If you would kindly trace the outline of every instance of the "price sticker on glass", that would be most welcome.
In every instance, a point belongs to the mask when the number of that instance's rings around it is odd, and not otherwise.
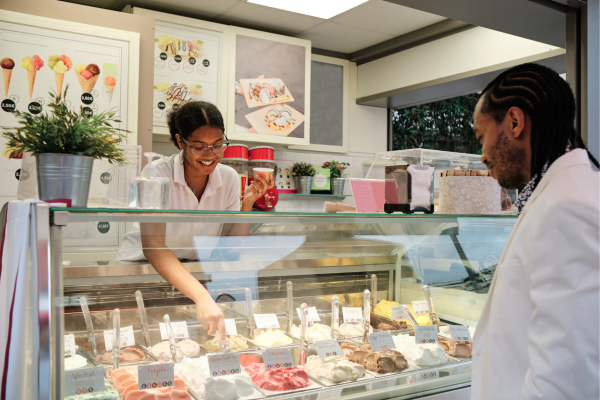
[[[121,343],[120,347],[124,347],[133,346],[135,342],[133,331],[133,326],[128,326],[126,327],[121,327],[120,329]],[[111,351],[113,346],[113,329],[109,330],[104,330],[104,337],[105,341],[106,351]]]
[[[104,372],[103,367],[95,367],[93,368],[80,369],[72,371],[67,371],[65,374],[65,395],[70,396],[100,392],[104,391]]]
[[[238,334],[237,333],[237,329],[235,321],[235,319],[225,319],[226,331],[226,335]]]
[[[258,329],[273,329],[280,328],[279,323],[275,314],[255,314],[254,317]]]
[[[167,387],[173,387],[175,382],[174,367],[174,363],[165,363],[161,364],[154,364],[138,366],[138,390],[157,389]]]
[[[375,351],[383,351],[388,350],[395,349],[395,344],[392,337],[391,333],[387,331],[382,331],[384,332],[379,332],[368,334],[368,340],[372,350]]]
[[[471,335],[469,331],[467,326],[449,325],[449,330],[453,341],[472,341]]]
[[[324,358],[334,356],[343,356],[343,352],[337,341],[332,339],[322,340],[314,341],[313,344],[316,350],[319,357]]]
[[[427,326],[415,326],[415,344],[438,344],[438,329],[437,325],[429,325]]]
[[[316,307],[308,307],[308,321],[316,322],[320,322],[321,320],[318,314]],[[301,310],[300,308],[296,308],[298,315],[301,321]]]
[[[427,301],[426,300],[423,300],[419,301],[412,301],[413,309],[413,311],[416,316],[428,314],[429,310],[428,309]]]
[[[64,335],[64,355],[66,356],[70,356],[75,354],[76,352],[76,346],[75,341],[74,334],[67,334],[69,335]]]
[[[235,353],[226,353],[224,354],[211,354],[207,355],[209,367],[209,372],[211,376],[216,377],[242,373],[240,372],[242,371],[238,355]]]
[[[186,321],[171,321],[171,327],[173,331],[173,335],[175,339],[184,339],[189,338],[189,334]],[[169,338],[167,332],[166,325],[163,323],[159,323],[160,330],[161,334],[161,340],[168,340]]]
[[[273,349],[271,350],[267,349],[262,352],[263,356],[264,365],[267,370],[279,368],[288,368],[294,366],[294,364],[291,349],[287,348],[283,349]]]
[[[363,322],[363,318],[362,307],[344,307],[342,308],[343,314],[343,319],[345,323],[361,323]]]

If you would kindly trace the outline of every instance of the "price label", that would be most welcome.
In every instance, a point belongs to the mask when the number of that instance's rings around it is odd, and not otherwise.
[[[394,305],[392,306],[391,315],[391,319],[394,320],[405,319],[406,317],[402,311],[401,306],[402,305]]]
[[[453,341],[472,341],[471,335],[469,331],[467,326],[450,325],[449,328],[450,333]]]
[[[189,338],[189,335],[186,321],[172,321],[171,326],[173,333],[175,339],[182,339]],[[163,323],[159,323],[159,326],[161,334],[161,340],[168,340],[169,338],[167,332],[166,325]]]
[[[64,335],[64,355],[66,356],[70,356],[75,354],[76,352],[76,348],[74,334],[67,334],[69,335]]]
[[[431,372],[421,373],[416,375],[416,382],[424,381],[427,380],[437,378],[439,377],[439,371],[429,371]]]
[[[235,319],[225,319],[226,331],[226,335],[238,334],[237,333],[237,327],[235,321]]]
[[[65,396],[71,396],[90,393],[103,392],[105,388],[104,383],[104,372],[103,367],[92,367],[94,368],[79,369],[75,371],[69,371],[65,373]]]
[[[330,339],[315,341],[312,343],[316,350],[319,357],[324,358],[334,356],[343,356],[344,354],[341,348],[336,340]]]
[[[369,390],[375,390],[392,387],[396,385],[397,381],[397,379],[388,379],[376,382],[375,382],[371,384],[371,389]]]
[[[254,317],[258,329],[271,329],[280,328],[279,323],[275,314],[255,314]]]
[[[394,349],[396,348],[391,333],[388,331],[382,331],[384,332],[379,332],[368,334],[368,340],[372,350],[377,351],[382,351]]]
[[[174,367],[174,363],[164,363],[160,364],[155,364],[140,366],[138,366],[138,390],[143,390],[173,387],[175,382]]]
[[[211,376],[216,377],[235,374],[241,373],[242,369],[240,365],[239,358],[236,353],[224,353],[226,354],[215,355],[211,354],[207,355],[209,366],[209,371]]]
[[[281,368],[288,368],[294,366],[294,364],[291,349],[287,348],[283,349],[279,349],[267,350],[262,351],[264,364],[267,370]]]
[[[133,326],[128,326],[126,327],[121,327],[120,330],[121,342],[120,347],[124,347],[133,346],[135,342],[133,331]],[[113,330],[104,330],[105,347],[106,351],[111,351],[113,346]]]
[[[426,300],[423,300],[419,301],[412,301],[413,309],[413,311],[416,316],[428,314],[429,310],[428,309],[427,302]]]
[[[316,309],[316,307],[308,307],[308,321],[316,322],[320,322],[321,320]],[[301,310],[300,308],[296,308],[298,315],[301,321]]]
[[[431,325],[427,326],[414,326],[415,332],[415,344],[438,344],[438,334],[437,325]]]
[[[362,307],[342,307],[343,312],[343,316],[344,322],[349,323],[361,323],[363,322],[363,318]]]

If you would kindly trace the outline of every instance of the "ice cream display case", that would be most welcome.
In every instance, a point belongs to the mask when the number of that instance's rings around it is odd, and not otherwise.
[[[32,236],[37,241],[32,260],[39,273],[48,273],[49,281],[38,288],[39,301],[49,301],[51,311],[40,336],[40,363],[49,363],[53,398],[84,399],[215,399],[300,398],[310,400],[330,398],[417,398],[454,392],[471,386],[471,343],[500,254],[517,218],[510,216],[459,216],[425,215],[253,213],[50,208],[44,204],[33,204]],[[162,278],[147,260],[125,262],[113,259],[101,259],[97,252],[88,256],[63,250],[62,236],[66,226],[83,222],[139,223],[143,252],[193,250],[197,257],[178,260],[205,287],[224,313],[228,337],[224,343],[209,334],[196,317],[197,306]],[[73,391],[73,372],[94,369],[102,374],[101,389],[89,393]],[[147,386],[149,370],[170,374],[164,385]],[[208,235],[185,237],[184,225],[201,223]],[[159,232],[183,232],[169,238]]]

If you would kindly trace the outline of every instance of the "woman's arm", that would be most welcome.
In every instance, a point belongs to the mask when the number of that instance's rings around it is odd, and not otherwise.
[[[210,335],[214,335],[217,330],[224,341],[226,335],[226,331],[223,314],[221,310],[213,300],[208,292],[203,286],[181,263],[166,245],[166,224],[162,223],[140,223],[142,247],[144,255],[159,274],[184,295],[194,301],[198,319]]]
[[[270,182],[261,176],[258,176],[259,183],[254,182],[249,186],[247,187],[240,211],[245,212],[251,212],[253,206],[257,199],[261,197],[269,189],[275,186],[274,176],[271,176]],[[234,224],[224,224],[222,236],[248,236],[250,229],[250,224],[246,223],[238,223]]]

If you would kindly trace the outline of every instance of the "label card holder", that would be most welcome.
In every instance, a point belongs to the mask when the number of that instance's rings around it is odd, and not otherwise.
[[[171,321],[171,326],[173,331],[173,335],[175,339],[189,339],[189,334],[186,321]],[[161,340],[169,340],[165,324],[163,323],[159,323],[159,326],[161,334]]]
[[[453,341],[472,341],[471,335],[469,331],[467,326],[457,325],[449,325],[449,330]]]
[[[254,314],[254,318],[258,329],[276,329],[280,328],[278,320],[275,314]]]
[[[64,335],[64,355],[67,356],[71,356],[75,354],[76,354],[76,346],[75,341],[74,334],[67,334],[69,335]]]
[[[226,335],[238,334],[237,333],[237,327],[235,321],[235,319],[225,319],[226,331]]]
[[[402,311],[401,308],[403,306],[399,305],[393,305],[391,311],[391,319],[394,320],[405,319],[406,317]]]
[[[207,356],[209,367],[209,372],[211,376],[216,377],[237,374],[241,373],[242,369],[240,365],[238,354],[234,353],[226,353],[224,354],[208,354]]]
[[[165,363],[161,364],[154,364],[138,366],[138,390],[156,389],[166,387],[173,387],[175,383],[174,367],[174,363]]]
[[[342,307],[343,315],[343,319],[345,323],[362,323],[363,321],[363,316],[362,307]]]
[[[332,339],[322,340],[314,341],[313,344],[316,350],[319,357],[324,358],[334,356],[343,356],[344,354],[339,344],[336,340]]]
[[[412,301],[414,315],[416,316],[428,314],[429,310],[428,309],[427,301],[425,300],[422,300],[418,301]]]
[[[131,325],[126,327],[121,327],[120,332],[121,339],[121,343],[120,347],[126,347],[135,345],[135,341],[133,332],[133,328]],[[111,351],[113,346],[113,330],[104,330],[105,347],[106,351]]]
[[[316,307],[308,307],[308,321],[313,322],[320,322],[321,320],[317,311]],[[302,319],[301,314],[301,310],[300,308],[296,308],[297,313],[300,320]]]
[[[70,371],[65,371],[65,396],[71,396],[89,393],[103,392],[105,388],[104,381],[104,371],[103,367],[95,367],[91,368],[81,369]]]
[[[292,355],[291,349],[287,348],[283,348],[279,349],[267,349],[262,352],[264,364],[267,370],[281,368],[286,368],[294,366],[294,363]]]
[[[382,351],[394,349],[396,348],[391,333],[388,331],[382,331],[384,332],[379,332],[368,334],[368,340],[372,350],[375,351]]]
[[[425,326],[414,326],[415,332],[415,344],[438,344],[438,329],[437,325],[429,325]]]

